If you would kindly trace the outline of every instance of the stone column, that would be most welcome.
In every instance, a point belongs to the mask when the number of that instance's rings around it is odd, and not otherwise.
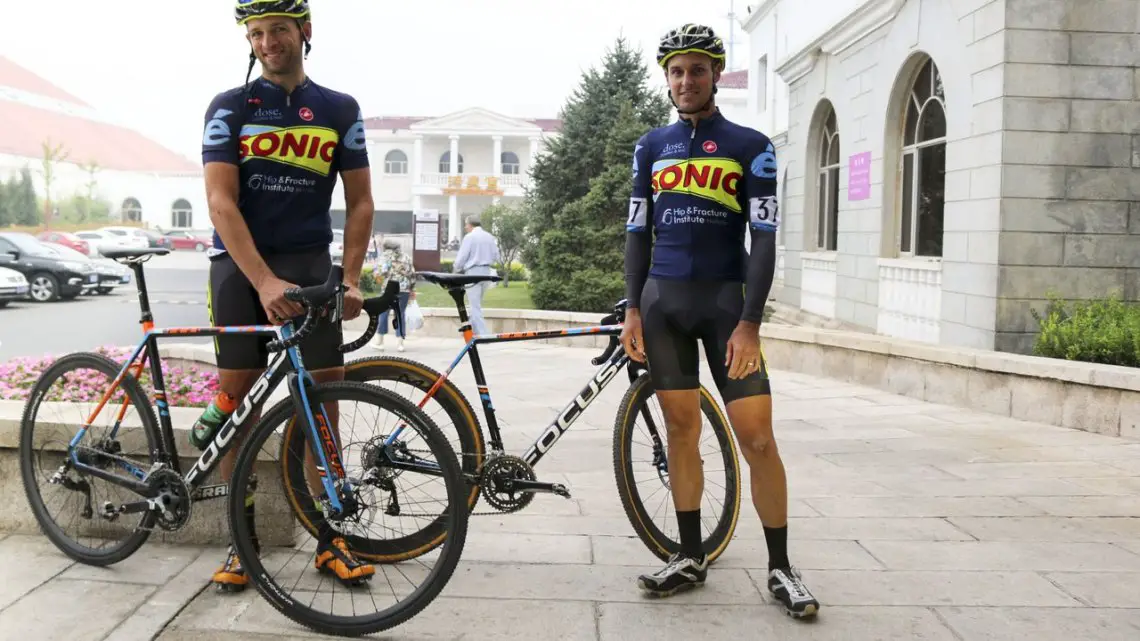
[[[423,135],[416,135],[414,139],[412,167],[413,177],[413,184],[420,184],[423,180],[423,168],[422,164],[423,158]]]
[[[448,213],[449,211],[448,224],[449,229],[448,238],[449,242],[453,240],[459,240],[461,237],[461,229],[460,216],[458,210],[457,195],[451,194],[449,197],[449,204]]]
[[[502,177],[502,145],[503,137],[499,135],[492,136],[493,144],[493,175],[498,179],[501,189]],[[493,204],[499,204],[500,200],[500,196],[493,196]]]
[[[454,175],[458,174],[459,160],[459,148],[458,150],[459,135],[455,134],[449,135],[450,145],[450,150],[449,175]]]
[[[539,137],[535,136],[529,138],[530,146],[530,156],[528,162],[528,168],[533,166],[534,160],[538,153]]]

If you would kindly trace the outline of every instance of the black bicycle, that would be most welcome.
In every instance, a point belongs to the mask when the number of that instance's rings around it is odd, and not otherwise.
[[[512,513],[524,509],[538,492],[570,497],[569,490],[561,484],[538,481],[534,468],[619,373],[626,367],[630,385],[621,402],[614,422],[613,467],[621,503],[637,535],[655,556],[664,560],[680,549],[679,534],[668,526],[674,525],[663,414],[650,411],[649,402],[655,393],[644,365],[630,359],[620,347],[619,336],[625,316],[625,301],[620,301],[598,326],[474,335],[464,306],[465,286],[500,280],[498,276],[420,272],[419,278],[444,288],[456,304],[465,345],[443,374],[424,364],[403,358],[380,355],[356,359],[346,364],[346,379],[358,382],[408,384],[424,395],[417,403],[441,426],[461,456],[461,464],[468,486],[467,504],[472,511],[481,495],[494,510],[474,514]],[[560,337],[606,335],[611,338],[603,354],[592,361],[599,369],[521,456],[506,454],[479,352],[479,345]],[[701,447],[714,442],[720,453],[702,453],[702,459],[717,459],[724,464],[720,471],[706,466],[705,492],[708,508],[702,506],[704,540],[702,545],[712,561],[722,554],[732,538],[740,512],[740,467],[737,447],[728,423],[712,395],[702,385],[700,392],[703,419]],[[395,562],[428,553],[445,540],[448,524],[442,515],[432,524],[396,539],[352,538],[354,552],[378,562]],[[469,355],[490,438],[490,451],[472,406],[448,376]],[[364,336],[371,338],[377,327],[380,308],[376,307]],[[411,514],[408,508],[389,502],[387,514]],[[644,446],[649,451],[638,456],[634,447]],[[413,397],[414,391],[399,391],[401,397]],[[434,401],[439,408],[427,409],[428,401]],[[313,532],[316,524],[304,524]],[[709,479],[710,472],[720,478]]]
[[[339,323],[343,302],[342,267],[334,266],[325,284],[286,291],[286,298],[304,305],[305,319],[294,332],[292,321],[279,326],[154,328],[142,266],[151,256],[168,254],[166,249],[104,251],[104,255],[131,266],[138,290],[144,336],[124,364],[97,353],[74,353],[59,358],[40,376],[26,404],[21,425],[20,454],[21,473],[32,512],[46,536],[66,555],[88,565],[105,566],[124,560],[140,548],[153,531],[175,532],[191,526],[192,507],[200,502],[230,496],[246,498],[229,502],[229,533],[244,569],[263,597],[287,617],[321,632],[342,635],[368,634],[398,625],[426,607],[447,583],[462,553],[469,512],[458,508],[467,493],[458,461],[441,430],[421,410],[392,392],[356,382],[314,383],[296,346],[320,318]],[[396,590],[391,576],[350,588],[313,570],[314,546],[294,540],[295,522],[304,521],[315,535],[331,540],[360,525],[376,512],[367,495],[378,488],[385,495],[409,484],[405,476],[420,469],[430,455],[433,474],[410,485],[417,495],[426,495],[428,484],[442,483],[433,496],[444,506],[433,522],[445,536],[436,566],[425,572],[416,569],[398,573],[405,579],[423,579],[417,588]],[[160,337],[218,336],[227,333],[271,335],[269,366],[199,457],[185,471],[175,440],[168,397],[158,347]],[[345,422],[344,403],[362,404],[377,416],[367,424],[374,431],[385,416],[399,425],[400,439],[373,440],[358,452],[342,446],[339,431]],[[236,464],[229,484],[204,485],[208,476],[240,441]],[[242,429],[284,379],[289,393],[248,430]],[[63,504],[76,503],[76,513],[63,522],[54,515],[46,490],[60,490]],[[393,285],[382,295],[364,303],[370,316],[391,306],[399,289]],[[395,603],[381,610],[375,587],[391,588]],[[147,358],[155,406],[151,404],[142,384]],[[71,419],[40,417],[50,410],[73,412]],[[368,335],[339,348],[346,353],[362,346]],[[362,468],[359,476],[345,473],[350,460]],[[112,419],[103,431],[94,424],[99,415]],[[102,496],[104,482],[108,493],[120,492],[116,500]],[[109,384],[91,380],[100,374],[111,380]],[[347,588],[347,596],[332,594],[339,586]],[[63,434],[57,441],[51,437],[52,428]],[[357,613],[357,605],[367,605],[367,613]],[[330,611],[318,610],[327,600]]]

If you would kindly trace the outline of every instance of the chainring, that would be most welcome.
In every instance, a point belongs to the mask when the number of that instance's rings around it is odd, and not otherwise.
[[[482,469],[481,493],[487,503],[499,511],[506,513],[516,512],[528,506],[534,497],[534,491],[514,490],[511,483],[515,479],[534,481],[536,477],[531,466],[518,456],[502,454],[488,460]]]
[[[154,493],[154,497],[149,499],[151,511],[155,514],[155,525],[164,531],[177,531],[187,524],[191,516],[192,501],[190,491],[183,478],[176,472],[167,468],[160,468],[147,475],[146,482],[148,486]]]

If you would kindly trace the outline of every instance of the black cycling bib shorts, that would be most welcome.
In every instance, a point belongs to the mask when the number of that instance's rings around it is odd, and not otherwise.
[[[242,325],[266,325],[270,323],[257,291],[228,253],[211,258],[210,263],[207,303],[211,326]],[[278,278],[301,287],[320,285],[327,281],[332,262],[327,248],[304,252],[272,254],[262,256],[270,269]],[[238,333],[227,333],[214,337],[216,365],[219,369],[240,370],[262,370],[268,365],[268,352],[266,346],[271,337],[264,335],[245,335]],[[343,342],[342,329],[338,323],[329,322],[325,316],[314,320],[313,329],[298,346],[307,369],[314,370],[343,367],[345,358],[338,348]],[[302,319],[295,319],[294,326],[299,327]]]
[[[725,361],[728,340],[738,324],[743,307],[742,283],[736,282],[674,281],[650,278],[645,285],[640,303],[643,337],[649,373],[656,390],[689,390],[699,388],[699,372],[698,339],[703,345],[709,369],[725,404],[745,397],[770,394],[770,383],[762,350],[759,356],[758,369],[741,379],[730,379]]]

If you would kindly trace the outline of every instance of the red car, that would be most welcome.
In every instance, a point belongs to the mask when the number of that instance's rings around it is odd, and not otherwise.
[[[90,255],[90,247],[87,241],[69,232],[51,231],[43,231],[36,235],[36,239],[45,242],[56,243],[70,248],[80,252],[86,255]]]
[[[212,237],[209,235],[204,235],[193,232],[181,230],[173,230],[165,233],[165,238],[169,240],[174,250],[185,249],[192,249],[200,252],[212,247]]]

